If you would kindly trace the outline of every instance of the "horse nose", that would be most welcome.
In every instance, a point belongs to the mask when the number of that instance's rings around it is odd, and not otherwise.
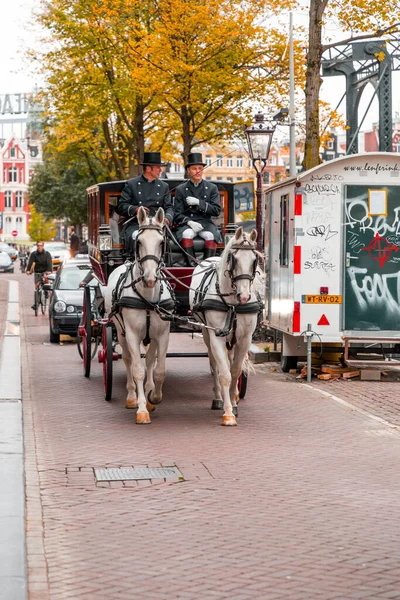
[[[151,289],[155,287],[156,280],[152,278],[151,278],[147,280],[147,287]]]
[[[241,293],[237,295],[237,300],[242,304],[243,304],[247,303],[250,298],[250,294],[246,293]]]

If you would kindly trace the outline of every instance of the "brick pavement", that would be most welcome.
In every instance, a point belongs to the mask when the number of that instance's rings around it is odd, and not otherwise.
[[[31,477],[28,492],[28,530],[34,526],[34,548],[28,546],[30,600],[98,599],[189,600],[251,600],[335,600],[400,598],[399,542],[397,532],[400,522],[398,503],[400,487],[397,465],[400,458],[400,438],[398,432],[263,367],[250,380],[247,398],[240,404],[239,428],[220,427],[221,414],[210,410],[212,382],[205,359],[169,359],[163,404],[157,407],[150,426],[135,426],[134,411],[124,410],[125,382],[122,362],[116,363],[115,400],[107,404],[103,399],[101,368],[95,363],[90,381],[83,377],[76,346],[49,346],[47,319],[30,315],[29,293],[23,311],[25,346],[24,410],[27,463]],[[125,485],[121,482],[95,484],[93,467],[143,466],[177,466],[186,478],[183,482]],[[201,342],[182,335],[173,338],[175,348],[202,349]]]

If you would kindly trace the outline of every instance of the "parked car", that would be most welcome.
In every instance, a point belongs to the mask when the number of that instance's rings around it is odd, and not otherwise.
[[[8,244],[4,242],[0,242],[0,252],[7,252],[10,256],[13,261],[16,260],[17,256],[17,250]]]
[[[9,253],[8,253],[4,251],[0,251],[0,272],[6,272],[13,273],[14,271],[14,264]]]
[[[67,335],[74,337],[78,336],[78,328],[83,310],[83,306],[84,288],[78,286],[91,269],[91,263],[87,256],[80,256],[73,259],[66,260],[58,270],[56,274],[51,276],[54,280],[49,307],[50,343],[59,343],[60,334]],[[97,279],[93,279],[90,284],[93,288],[98,285]]]
[[[44,249],[50,253],[52,257],[53,270],[57,269],[65,260],[70,258],[70,250],[68,246],[63,242],[45,242]]]

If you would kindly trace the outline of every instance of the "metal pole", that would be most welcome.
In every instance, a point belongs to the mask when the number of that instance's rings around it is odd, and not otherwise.
[[[262,174],[260,170],[256,168],[257,176],[256,201],[256,219],[257,241],[257,249],[261,252],[263,251],[262,244],[263,237],[262,226],[263,219],[262,218],[262,207],[263,209],[262,202]]]
[[[293,177],[297,175],[296,158],[295,124],[295,90],[294,67],[293,29],[293,15],[291,11],[289,14],[289,45],[290,49],[289,66],[290,67],[289,74],[290,101],[289,110],[290,155],[290,176]]]
[[[307,383],[311,382],[312,370],[312,340],[313,332],[312,334],[311,324],[307,324],[307,330],[306,334],[307,338]]]

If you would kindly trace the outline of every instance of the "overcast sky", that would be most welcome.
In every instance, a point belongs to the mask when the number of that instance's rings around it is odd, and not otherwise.
[[[40,85],[41,81],[35,76],[24,58],[24,49],[35,46],[38,34],[34,32],[32,27],[29,23],[33,7],[38,8],[39,0],[0,0],[0,10],[2,24],[0,40],[0,94],[10,93],[11,94],[32,91],[36,85]],[[339,101],[344,91],[345,85],[345,77],[337,77],[333,78],[325,78],[321,92],[321,97],[331,103],[334,108]],[[400,78],[396,72],[393,83],[393,109],[400,111]],[[377,121],[378,115],[378,103],[376,97],[363,127],[368,129],[373,121]],[[373,91],[371,86],[370,92],[364,92],[361,104],[361,109],[365,110]],[[300,17],[294,14],[295,23]]]

